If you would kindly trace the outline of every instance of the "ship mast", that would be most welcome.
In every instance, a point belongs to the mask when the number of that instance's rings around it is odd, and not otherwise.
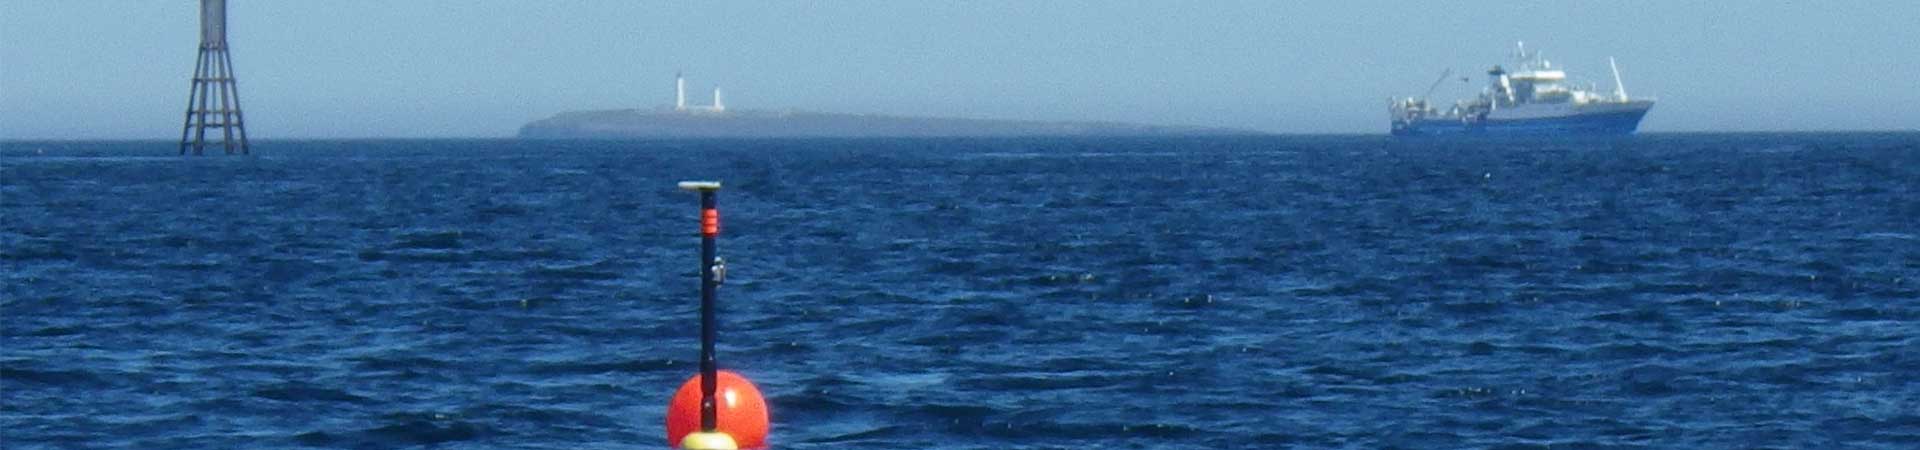
[[[1623,102],[1628,100],[1628,96],[1624,88],[1614,57],[1609,56],[1609,63],[1616,86],[1615,94],[1618,99]]]
[[[1437,80],[1432,84],[1422,97],[1423,101],[1430,97],[1432,92],[1437,89],[1439,85],[1447,80],[1451,74],[1451,69],[1449,68],[1444,70]]]

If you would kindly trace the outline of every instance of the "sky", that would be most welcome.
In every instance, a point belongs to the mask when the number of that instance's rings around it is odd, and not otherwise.
[[[1920,117],[1920,2],[1904,0],[1601,1],[969,1],[668,2],[623,0],[229,0],[229,43],[251,138],[508,137],[522,124],[567,110],[645,108],[673,103],[673,74],[686,72],[692,103],[706,103],[712,86],[723,86],[728,108],[1033,120],[1092,120],[1237,128],[1280,133],[1385,133],[1389,97],[1421,94],[1445,69],[1472,78],[1444,83],[1432,96],[1443,103],[1479,92],[1487,67],[1504,62],[1520,40],[1577,79],[1610,86],[1607,57],[1616,57],[1629,94],[1659,99],[1642,131],[1916,130]],[[0,139],[178,139],[198,41],[197,1],[187,0],[0,0]]]

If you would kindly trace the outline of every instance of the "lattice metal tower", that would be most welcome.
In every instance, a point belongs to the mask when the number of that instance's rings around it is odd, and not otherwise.
[[[247,138],[226,38],[226,15],[225,0],[201,0],[202,37],[180,144],[180,154],[187,154],[190,147],[194,155],[201,154],[208,143],[207,128],[217,128],[218,145],[222,146],[227,154],[249,154]]]

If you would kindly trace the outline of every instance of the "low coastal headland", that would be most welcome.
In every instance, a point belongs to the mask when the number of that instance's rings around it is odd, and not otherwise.
[[[798,137],[849,138],[868,137],[964,137],[1251,135],[1265,134],[1256,131],[1221,128],[1164,126],[1109,122],[1030,121],[921,117],[813,112],[736,110],[692,112],[663,109],[653,111],[632,109],[565,112],[526,124],[518,131],[518,137],[526,139],[636,139],[659,138],[775,138]]]

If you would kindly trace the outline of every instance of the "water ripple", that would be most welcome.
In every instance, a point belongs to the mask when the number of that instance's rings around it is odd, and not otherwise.
[[[7,447],[127,447],[566,448],[659,445],[667,396],[695,370],[695,200],[672,185],[685,178],[722,179],[729,279],[722,293],[721,365],[753,376],[771,399],[777,448],[1430,448],[1673,447],[1908,448],[1919,439],[1920,299],[1920,138],[1912,134],[1652,135],[1600,142],[1482,141],[1413,143],[1370,137],[638,142],[399,141],[261,142],[254,158],[173,158],[168,143],[0,143],[0,434]]]

